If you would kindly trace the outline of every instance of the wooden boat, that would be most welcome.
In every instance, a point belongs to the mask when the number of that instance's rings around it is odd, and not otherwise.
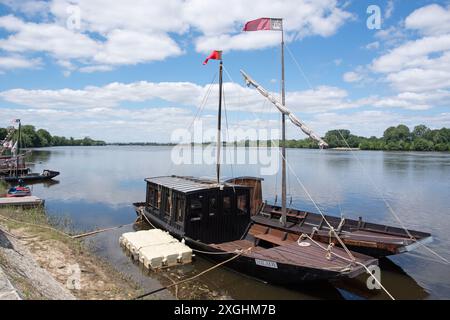
[[[422,245],[432,242],[431,234],[413,230],[406,230],[401,228],[395,227],[363,221],[362,217],[358,220],[346,219],[342,219],[337,217],[326,215],[326,219],[336,231],[343,243],[351,250],[378,258],[410,251]],[[340,245],[336,237],[332,232],[330,236],[330,229],[320,214],[314,213],[288,208],[287,221],[287,225],[283,229],[299,235],[306,234],[312,235],[312,238],[321,242],[327,243],[331,240],[336,246]],[[281,216],[281,207],[266,204],[259,214],[251,219],[265,226],[279,225],[279,221]]]
[[[21,154],[21,120],[16,118],[14,122],[18,123],[18,129],[17,140],[13,145],[12,140],[15,130],[14,126],[10,126],[7,136],[0,144],[0,178],[7,182],[14,183],[20,180],[31,182],[38,182],[50,180],[59,175],[59,171],[45,170],[41,173],[31,173],[29,168],[26,166],[25,157],[29,150]],[[9,148],[11,155],[2,156],[3,151],[8,150]]]
[[[227,266],[247,275],[275,284],[292,285],[310,281],[327,280],[350,277],[351,278],[366,272],[364,266],[377,265],[377,259],[358,253],[351,253],[356,260],[352,261],[347,253],[342,248],[333,248],[330,256],[326,245],[308,240],[299,241],[299,235],[293,232],[288,232],[277,226],[268,226],[251,219],[252,206],[250,196],[253,189],[249,186],[227,183],[219,183],[215,181],[190,177],[167,176],[146,179],[147,184],[146,203],[135,203],[137,215],[143,215],[154,227],[169,231],[175,238],[182,239],[191,247],[212,260],[223,261],[242,251],[241,256],[230,262]]]
[[[21,175],[13,176],[9,176],[2,178],[7,182],[16,182],[20,180],[26,181],[29,182],[38,182],[50,180],[54,178],[60,174],[60,172],[56,171],[49,170],[45,169],[42,173],[30,173]]]
[[[340,248],[332,248],[312,240],[300,239],[299,235],[276,226],[265,226],[250,218],[259,209],[257,199],[251,201],[250,196],[255,191],[255,187],[220,181],[220,163],[221,137],[218,133],[217,144],[216,180],[200,179],[192,177],[171,176],[150,178],[146,179],[147,184],[146,201],[142,204],[136,204],[136,211],[155,227],[168,231],[175,237],[182,239],[199,253],[214,260],[225,261],[233,257],[226,266],[245,274],[273,283],[289,286],[311,281],[336,279],[346,277],[354,277],[366,272],[367,267],[378,263],[377,259],[358,253],[347,252]],[[218,132],[221,132],[222,83],[223,64],[220,60],[219,73],[219,89]]]
[[[343,244],[352,250],[376,257],[382,257],[413,250],[419,246],[432,242],[431,234],[423,232],[367,222],[363,222],[361,217],[358,221],[345,219],[288,208],[286,204],[286,164],[285,145],[283,141],[282,150],[282,203],[281,207],[266,205],[253,219],[261,224],[269,226],[283,224],[283,230],[299,234],[309,234],[316,240],[337,245]],[[327,143],[324,141],[295,116],[291,113],[289,109],[243,71],[240,71],[248,85],[253,87],[275,105],[283,114],[288,116],[292,123],[299,127],[306,134],[322,147],[328,147]]]

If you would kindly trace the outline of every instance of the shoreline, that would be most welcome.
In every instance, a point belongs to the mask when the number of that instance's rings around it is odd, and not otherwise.
[[[44,208],[34,209],[0,208],[0,282],[6,278],[6,288],[9,280],[17,298],[27,300],[131,300],[147,291],[151,291],[156,288],[148,288],[144,283],[139,283],[130,275],[126,274],[115,267],[104,257],[98,254],[83,239],[74,239],[52,223],[46,213]],[[145,298],[147,300],[172,300],[213,299],[217,300],[230,299],[230,297],[210,289],[201,281],[194,280],[190,282],[178,285]],[[185,273],[175,267],[154,272],[150,277],[158,282],[158,287],[164,287],[178,282],[191,276],[190,272]],[[0,296],[11,297],[15,296],[0,291]],[[144,272],[144,276],[149,276],[149,270],[143,270],[141,266],[137,266]]]
[[[93,300],[119,300],[130,299],[142,293],[142,288],[131,279],[118,271],[111,265],[93,253],[89,249],[82,241],[71,238],[51,226],[44,209],[33,209],[29,210],[2,208],[0,212],[0,269],[15,289],[21,299],[48,299],[53,300],[70,299]]]

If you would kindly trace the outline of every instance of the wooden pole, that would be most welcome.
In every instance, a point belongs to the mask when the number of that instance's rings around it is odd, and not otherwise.
[[[223,63],[221,59],[219,69],[219,102],[218,115],[217,136],[217,161],[216,165],[217,183],[220,184],[220,167],[221,159],[220,161],[221,153],[221,122],[222,96],[223,74]]]
[[[287,181],[286,174],[286,126],[285,115],[286,114],[282,113],[282,144],[281,148],[282,158],[282,213],[281,222],[285,227],[287,219],[287,212],[286,201],[287,203],[286,188]],[[284,51],[284,31],[282,28],[281,55],[281,64],[282,68],[281,72],[282,98],[282,105],[285,106],[285,74]]]

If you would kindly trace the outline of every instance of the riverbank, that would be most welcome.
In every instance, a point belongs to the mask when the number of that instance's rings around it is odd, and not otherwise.
[[[43,209],[24,210],[23,209],[7,209],[0,209],[0,269],[15,289],[21,299],[89,299],[112,300],[131,299],[143,292],[138,285],[98,257],[92,254],[83,242],[69,237],[54,227]]]

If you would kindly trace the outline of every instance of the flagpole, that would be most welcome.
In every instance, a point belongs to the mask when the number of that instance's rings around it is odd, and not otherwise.
[[[287,218],[287,214],[286,201],[287,203],[286,188],[287,181],[286,176],[286,130],[285,115],[286,114],[282,113],[282,145],[281,149],[282,157],[282,213],[281,222],[285,227],[286,225]],[[282,66],[281,74],[282,96],[282,105],[285,106],[285,74],[284,51],[284,29],[282,24],[281,34],[282,32],[281,47],[281,68]]]
[[[220,169],[221,141],[221,120],[222,98],[223,72],[223,64],[222,60],[220,60],[219,71],[219,100],[218,117],[217,138],[217,160],[216,167],[217,179],[217,183],[220,184]]]
[[[19,118],[18,135],[17,147],[16,156],[16,177],[18,177],[19,173],[19,159],[20,149],[21,131],[21,122]]]

